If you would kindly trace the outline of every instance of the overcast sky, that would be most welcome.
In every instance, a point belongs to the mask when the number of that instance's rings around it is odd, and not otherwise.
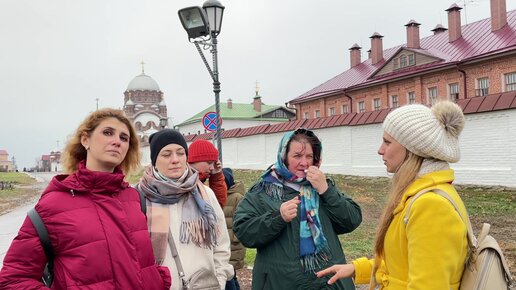
[[[169,116],[176,125],[214,103],[211,79],[193,44],[189,43],[177,15],[178,10],[187,6],[202,5],[204,1],[166,0],[1,0],[0,8],[0,147],[16,158],[19,168],[34,166],[35,160],[57,148],[61,150],[66,140],[88,113],[96,109],[96,97],[100,107],[122,108],[123,104],[123,93],[132,79],[141,72],[140,62],[144,59],[146,73],[155,79],[164,93]],[[327,0],[312,1],[304,0],[221,0],[226,7],[219,42],[219,66],[221,86],[221,103],[230,98],[237,103],[250,103],[258,80],[263,103],[269,104],[283,104],[349,68],[349,48],[356,42],[362,47],[362,61],[366,58],[366,52],[370,47],[370,36],[376,31],[383,35],[384,49],[406,42],[405,24],[411,19],[419,21],[421,37],[430,36],[433,28],[440,23],[448,27],[446,10],[454,3],[449,0],[363,0],[359,1]],[[489,0],[466,1],[466,9],[461,11],[463,24],[490,17]],[[507,0],[507,10],[516,9],[516,0]],[[458,1],[459,6],[464,7],[464,1]],[[206,52],[209,63],[212,57]]]

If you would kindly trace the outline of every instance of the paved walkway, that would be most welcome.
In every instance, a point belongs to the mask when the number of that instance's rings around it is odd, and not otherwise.
[[[34,200],[27,204],[17,208],[14,210],[6,214],[0,216],[0,268],[3,264],[3,260],[10,245],[12,241],[16,236],[24,220],[27,215],[28,210],[33,207],[36,202],[38,198],[35,198]],[[41,189],[45,188],[55,173],[35,173],[31,175],[39,182],[35,186],[36,188]]]

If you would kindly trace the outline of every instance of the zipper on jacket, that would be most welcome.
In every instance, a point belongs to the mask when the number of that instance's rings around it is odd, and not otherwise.
[[[73,197],[75,197],[74,190],[72,189],[70,189],[70,191]]]

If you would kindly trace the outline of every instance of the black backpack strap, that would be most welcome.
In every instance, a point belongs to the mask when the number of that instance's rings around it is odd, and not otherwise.
[[[146,217],[146,211],[147,209],[145,196],[143,192],[138,190],[139,196],[140,198],[140,202],[141,210],[144,214]]]
[[[52,284],[53,276],[53,269],[54,255],[48,232],[38,212],[33,208],[28,212],[28,216],[36,230],[40,241],[44,251],[47,258],[47,264],[44,271],[43,280],[46,286],[50,286]]]

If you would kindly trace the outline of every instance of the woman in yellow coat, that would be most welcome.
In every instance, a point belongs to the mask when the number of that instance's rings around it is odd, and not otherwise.
[[[454,180],[454,171],[449,168],[449,162],[457,162],[460,157],[458,137],[465,123],[462,111],[455,103],[444,101],[435,104],[431,109],[423,105],[409,105],[401,107],[389,113],[383,124],[384,131],[383,142],[378,152],[381,155],[388,172],[393,174],[389,198],[377,231],[375,245],[375,259],[360,258],[347,265],[335,265],[317,273],[318,277],[333,274],[328,284],[345,277],[353,277],[356,284],[370,284],[372,290],[377,285],[384,290],[404,289],[439,290],[458,289],[468,250],[467,227],[451,202],[444,197],[431,190],[438,189],[445,191],[459,207],[462,217],[467,215],[464,205],[452,184]],[[429,191],[414,201],[408,214],[407,208],[414,196],[421,191]]]

